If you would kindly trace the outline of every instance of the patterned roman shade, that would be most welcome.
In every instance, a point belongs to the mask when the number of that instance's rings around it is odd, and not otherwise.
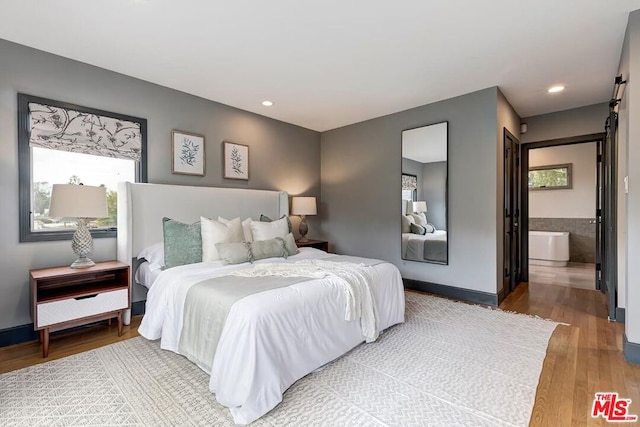
[[[417,190],[417,178],[416,176],[403,174],[402,177],[402,190]]]
[[[136,161],[140,160],[142,148],[141,125],[137,123],[104,116],[36,103],[29,103],[30,121],[30,135],[29,142],[30,146],[108,157],[131,159]]]

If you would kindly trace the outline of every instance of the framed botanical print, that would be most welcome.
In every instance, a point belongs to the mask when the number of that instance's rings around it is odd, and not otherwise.
[[[172,130],[172,173],[179,174],[201,176],[205,176],[206,171],[205,166],[205,139],[204,135],[197,134],[178,130]]]
[[[232,179],[249,180],[249,148],[248,146],[225,141],[224,144],[224,178]]]

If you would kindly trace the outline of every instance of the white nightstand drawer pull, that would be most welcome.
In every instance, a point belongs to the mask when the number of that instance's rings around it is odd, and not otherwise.
[[[37,305],[37,328],[91,316],[103,313],[125,309],[128,307],[128,289],[120,289],[81,297],[49,302],[41,303]]]

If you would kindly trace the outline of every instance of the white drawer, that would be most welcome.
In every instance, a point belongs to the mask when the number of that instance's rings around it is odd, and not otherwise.
[[[99,314],[128,308],[128,289],[121,289],[119,290],[111,291],[100,293],[94,297],[78,299],[71,298],[69,299],[37,304],[37,328]]]

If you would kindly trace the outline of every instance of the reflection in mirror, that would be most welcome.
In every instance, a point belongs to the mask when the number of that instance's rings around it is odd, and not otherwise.
[[[402,131],[402,258],[407,260],[448,264],[447,213],[447,183],[448,121],[436,124]]]

